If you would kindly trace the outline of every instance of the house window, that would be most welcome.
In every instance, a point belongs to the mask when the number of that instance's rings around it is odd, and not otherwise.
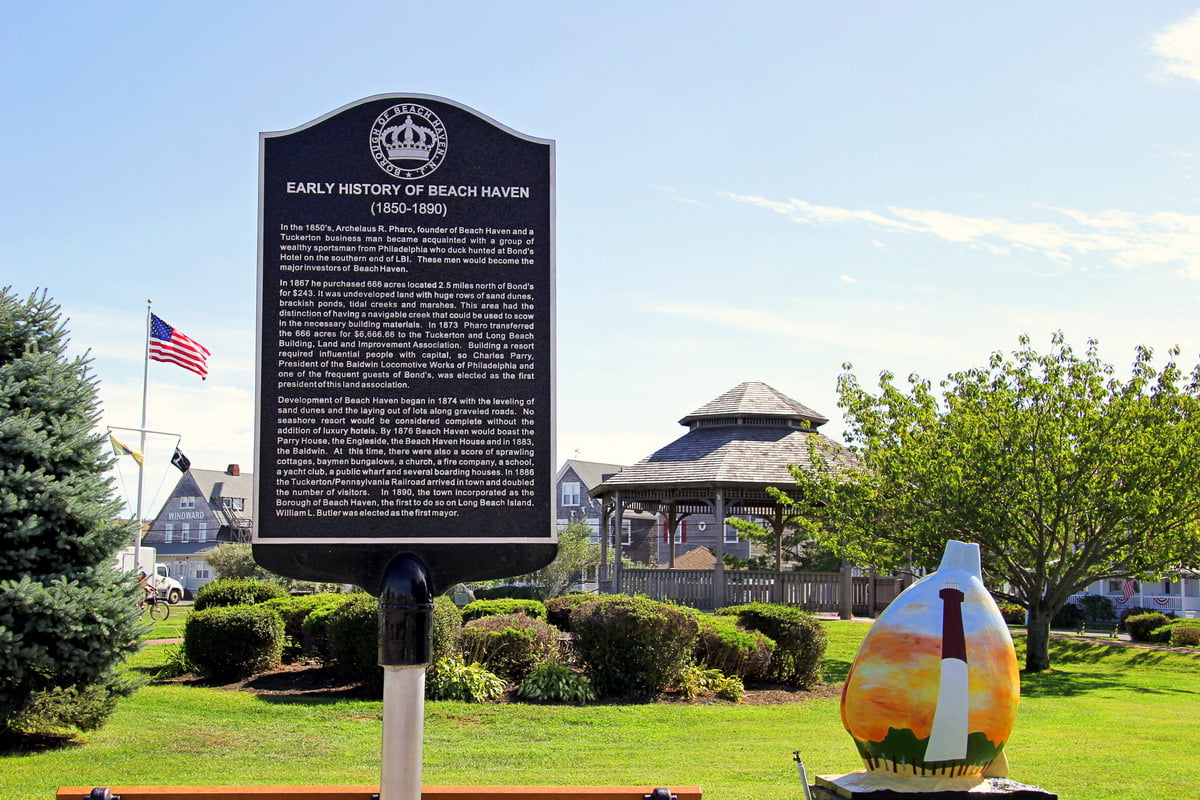
[[[198,522],[197,541],[200,542],[209,541],[209,537],[208,522]]]
[[[624,520],[622,524],[622,545],[632,545],[632,525],[630,520]]]
[[[236,497],[227,497],[222,499],[226,508],[235,511],[244,511],[245,502],[244,498]]]
[[[726,521],[724,528],[724,543],[729,544],[737,544],[739,541],[739,534],[736,528],[735,528]]]
[[[687,542],[687,520],[681,520],[678,523],[673,536],[675,545]],[[662,530],[661,539],[663,543],[667,543],[669,535],[668,522],[665,518],[662,522]],[[703,523],[701,523],[701,530],[703,530]]]
[[[206,567],[198,567],[195,571],[194,576],[196,579],[207,580],[210,576],[210,570]]]
[[[590,543],[597,546],[600,542],[600,521],[595,519],[589,519],[587,522],[592,531],[590,538]]]
[[[194,496],[179,497],[178,505],[181,510],[186,509],[195,509],[196,499]]]
[[[580,484],[577,482],[563,482],[561,485],[562,498],[561,505],[566,506],[580,506]]]
[[[181,526],[180,537],[179,541],[182,543],[186,543],[190,541],[190,523],[182,523]]]
[[[174,527],[173,523],[166,523],[163,535],[163,543],[172,543],[174,540]]]

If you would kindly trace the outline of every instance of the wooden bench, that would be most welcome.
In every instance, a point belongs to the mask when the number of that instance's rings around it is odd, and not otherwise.
[[[112,800],[195,800],[372,800],[378,796],[379,786],[118,786],[98,787],[69,786],[58,788],[55,800],[99,800],[105,796],[96,789],[107,789]],[[667,787],[533,786],[423,786],[422,800],[666,800],[702,800],[702,790],[697,786]]]
[[[1112,619],[1114,620],[1086,621],[1081,621],[1076,631],[1080,635],[1105,635],[1111,638],[1117,638],[1119,633],[1120,620]]]

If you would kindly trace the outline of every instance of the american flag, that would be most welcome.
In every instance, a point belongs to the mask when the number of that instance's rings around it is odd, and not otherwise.
[[[1137,583],[1132,579],[1127,579],[1122,586],[1122,596],[1123,594],[1122,602],[1126,602],[1137,592]]]
[[[183,334],[153,314],[151,314],[151,329],[149,347],[149,359],[176,364],[199,375],[205,380],[208,373],[206,362],[210,352],[207,348]]]

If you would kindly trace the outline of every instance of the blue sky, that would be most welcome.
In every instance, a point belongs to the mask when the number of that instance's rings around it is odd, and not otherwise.
[[[1095,336],[1104,358],[1125,369],[1137,344],[1181,348],[1189,365],[1200,359],[1200,194],[1196,181],[1200,99],[1200,3],[966,3],[666,2],[241,2],[190,4],[153,2],[16,4],[0,26],[0,86],[7,110],[0,132],[0,281],[22,294],[43,286],[63,306],[77,350],[91,348],[108,426],[139,425],[146,299],[160,316],[213,350],[208,381],[168,364],[151,363],[148,427],[181,434],[181,446],[198,468],[253,464],[258,132],[290,129],[358,99],[380,93],[431,93],[462,103],[520,132],[557,141],[558,462],[569,457],[631,464],[683,433],[676,420],[742,381],[761,380],[832,418],[825,432],[841,434],[835,383],[844,361],[867,384],[883,369],[936,379],[1014,347],[1023,332],[1044,349],[1056,329],[1078,346]],[[152,461],[163,464],[175,441],[151,439]],[[149,503],[178,473],[148,477]]]

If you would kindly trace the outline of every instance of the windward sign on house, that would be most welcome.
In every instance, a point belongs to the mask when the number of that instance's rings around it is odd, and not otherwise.
[[[348,582],[372,588],[388,556],[411,551],[427,562],[438,591],[455,582],[525,573],[551,560],[556,548],[552,501],[554,405],[554,142],[525,136],[453,101],[422,95],[385,95],[360,100],[291,131],[261,133],[255,559],[272,570],[299,578]]]

